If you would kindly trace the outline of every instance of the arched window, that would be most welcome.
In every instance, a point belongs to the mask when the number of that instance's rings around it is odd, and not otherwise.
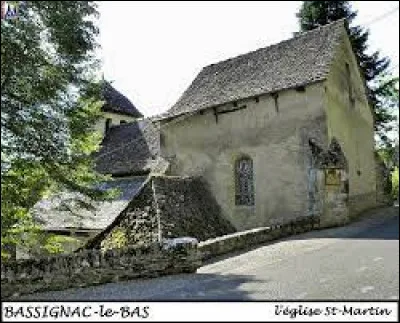
[[[236,161],[235,166],[235,204],[240,205],[249,206],[254,205],[254,190],[253,167],[253,160],[249,157],[242,157]]]

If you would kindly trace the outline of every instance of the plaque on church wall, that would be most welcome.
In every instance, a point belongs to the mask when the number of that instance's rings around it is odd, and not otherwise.
[[[325,184],[328,185],[340,185],[341,183],[341,173],[340,169],[330,168],[332,169],[325,169]]]

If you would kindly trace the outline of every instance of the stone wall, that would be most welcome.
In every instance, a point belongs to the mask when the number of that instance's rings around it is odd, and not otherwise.
[[[181,273],[194,273],[201,265],[203,261],[214,257],[254,246],[258,244],[309,231],[320,227],[320,217],[314,216],[303,216],[288,222],[225,235],[198,243],[196,238],[180,238],[170,239],[164,238],[162,244],[155,243],[145,246],[103,250],[97,249],[86,250],[73,254],[22,260],[5,263],[1,264],[1,287],[2,299],[7,299],[25,294],[54,290],[62,290],[140,278],[148,278]]]
[[[1,268],[1,284],[2,300],[18,295],[50,290],[58,290],[76,287],[82,287],[139,278],[148,278],[181,273],[193,273],[201,266],[203,261],[235,251],[247,249],[269,241],[322,228],[322,216],[303,216],[289,221],[267,227],[261,227],[249,230],[221,236],[197,243],[197,238],[188,238],[164,239],[162,244],[155,243],[146,246],[115,249],[110,249],[103,251],[97,249],[87,250],[74,254],[2,263]]]
[[[211,238],[235,232],[235,228],[226,219],[222,217],[220,208],[204,182],[200,178],[184,177],[152,176],[144,188],[114,222],[100,234],[87,243],[86,248],[99,248],[106,249],[145,244],[161,241],[166,238],[175,238],[185,236],[193,237],[201,241]]]
[[[201,241],[235,232],[235,228],[225,218],[221,216],[221,211],[219,206],[215,199],[207,188],[206,183],[199,178],[187,177],[173,177],[159,176],[153,178],[153,188],[158,211],[159,212],[161,233],[162,238],[175,238],[185,236],[194,237]]]
[[[119,248],[129,246],[150,244],[158,241],[159,231],[159,227],[156,207],[151,184],[151,181],[148,181],[139,194],[132,200],[128,206],[116,219],[111,225],[102,232],[87,243],[85,247],[87,249],[97,248],[108,249]]]
[[[348,163],[339,143],[334,137],[331,142],[328,148],[320,147],[313,139],[309,143],[312,156],[310,169],[314,176],[309,178],[313,188],[310,200],[313,204],[311,210],[313,215],[321,215],[321,227],[328,227],[342,225],[349,221],[349,198]]]
[[[202,260],[205,260],[235,251],[248,248],[258,244],[292,235],[310,231],[320,227],[320,217],[314,216],[306,216],[304,217],[300,217],[292,221],[267,227],[262,227],[227,235],[199,243],[198,249],[201,253]]]
[[[61,255],[50,257],[17,261],[1,264],[1,291],[2,299],[6,299],[19,294],[27,294],[41,291],[56,290],[88,286],[131,279],[154,277],[171,274],[195,272],[201,264],[196,244],[191,241],[172,244],[171,249],[171,242],[168,246],[155,244],[147,246],[116,249],[111,249],[104,252],[96,249],[83,251],[79,253],[68,255]]]

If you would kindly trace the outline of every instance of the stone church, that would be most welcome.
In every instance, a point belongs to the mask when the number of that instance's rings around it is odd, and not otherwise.
[[[110,248],[161,240],[165,238],[188,236],[204,240],[229,233],[289,221],[300,216],[319,215],[324,226],[345,224],[351,216],[380,203],[374,149],[373,115],[367,99],[365,84],[349,40],[345,20],[340,20],[314,30],[298,34],[291,39],[204,67],[184,93],[170,109],[157,117],[144,118],[131,102],[109,84],[106,83],[104,117],[95,127],[105,135],[100,150],[94,157],[98,172],[112,175],[113,181],[102,184],[104,188],[114,187],[120,190],[120,196],[112,201],[96,203],[95,210],[77,210],[78,217],[54,209],[64,198],[59,196],[40,203],[35,209],[46,230],[53,233],[70,234],[83,239],[87,248]]]

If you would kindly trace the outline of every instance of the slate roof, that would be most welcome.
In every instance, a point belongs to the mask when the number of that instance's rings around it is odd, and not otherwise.
[[[111,127],[102,142],[100,151],[95,155],[96,169],[102,173],[122,176],[123,175],[148,172],[159,162],[158,158],[160,149],[160,135],[158,126],[149,119],[144,119],[133,122]]]
[[[109,82],[105,81],[103,86],[103,90],[102,94],[104,98],[105,103],[102,108],[102,111],[109,112],[126,115],[138,118],[143,117],[143,116],[131,102],[122,94],[112,86]]]
[[[45,230],[51,230],[55,231],[60,230],[80,229],[87,230],[102,230],[112,223],[117,216],[125,209],[128,204],[139,192],[147,177],[135,177],[106,182],[101,185],[101,188],[106,190],[115,188],[120,190],[120,195],[111,201],[105,201],[91,202],[86,198],[79,194],[74,192],[65,192],[54,195],[47,199],[43,199],[34,206],[32,213],[36,220],[42,224]],[[95,209],[85,209],[75,202],[77,199],[90,203]],[[68,211],[69,208],[72,212]]]
[[[307,32],[297,34],[295,37],[261,49],[207,66],[201,71],[189,87],[170,110],[160,116],[160,119],[172,117],[187,113],[195,112],[203,109],[216,106],[241,99],[304,85],[312,83],[326,79],[336,46],[339,42],[345,30],[345,20],[343,19]]]

